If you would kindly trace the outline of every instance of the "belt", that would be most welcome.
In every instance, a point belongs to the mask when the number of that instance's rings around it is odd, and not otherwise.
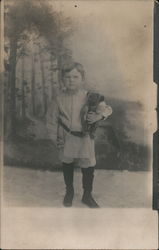
[[[67,132],[75,136],[79,137],[83,137],[84,135],[84,133],[79,131],[73,131],[68,128],[61,120],[60,118],[58,121],[58,122]]]

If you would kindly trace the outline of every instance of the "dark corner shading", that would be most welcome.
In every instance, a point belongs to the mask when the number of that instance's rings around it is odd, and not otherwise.
[[[157,1],[155,1],[154,6],[154,41],[153,58],[154,62],[153,67],[153,77],[154,81],[157,85],[157,106],[156,110],[157,114],[157,131],[154,133],[153,138],[153,209],[159,209],[159,165],[159,126],[158,128],[159,120],[158,112],[159,100],[159,86],[158,88],[159,82],[159,2]]]

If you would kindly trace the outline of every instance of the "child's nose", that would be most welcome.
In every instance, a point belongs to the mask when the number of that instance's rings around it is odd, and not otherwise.
[[[73,78],[70,78],[70,82],[72,83],[73,82]]]

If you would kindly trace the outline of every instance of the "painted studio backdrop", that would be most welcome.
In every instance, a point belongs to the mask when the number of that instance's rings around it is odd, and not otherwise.
[[[151,1],[128,1],[120,1],[117,6],[114,1],[90,1],[69,1],[20,1],[6,0],[4,4],[4,66],[5,74],[4,97],[4,161],[5,165],[53,171],[60,170],[60,163],[55,143],[51,137],[51,132],[47,128],[47,112],[50,101],[57,95],[62,87],[61,74],[61,68],[63,64],[72,61],[77,61],[84,65],[86,73],[86,87],[105,95],[106,102],[113,108],[113,114],[105,121],[101,122],[96,134],[96,146],[97,168],[109,170],[150,171],[151,163],[151,134],[153,127],[153,111],[154,100],[149,96],[153,93],[151,77],[152,73],[151,60],[152,48],[151,44],[152,34],[152,14],[150,10],[152,6]]]

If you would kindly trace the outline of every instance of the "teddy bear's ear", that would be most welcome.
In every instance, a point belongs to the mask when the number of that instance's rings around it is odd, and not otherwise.
[[[104,101],[105,100],[104,96],[101,95],[100,98],[100,102]]]

